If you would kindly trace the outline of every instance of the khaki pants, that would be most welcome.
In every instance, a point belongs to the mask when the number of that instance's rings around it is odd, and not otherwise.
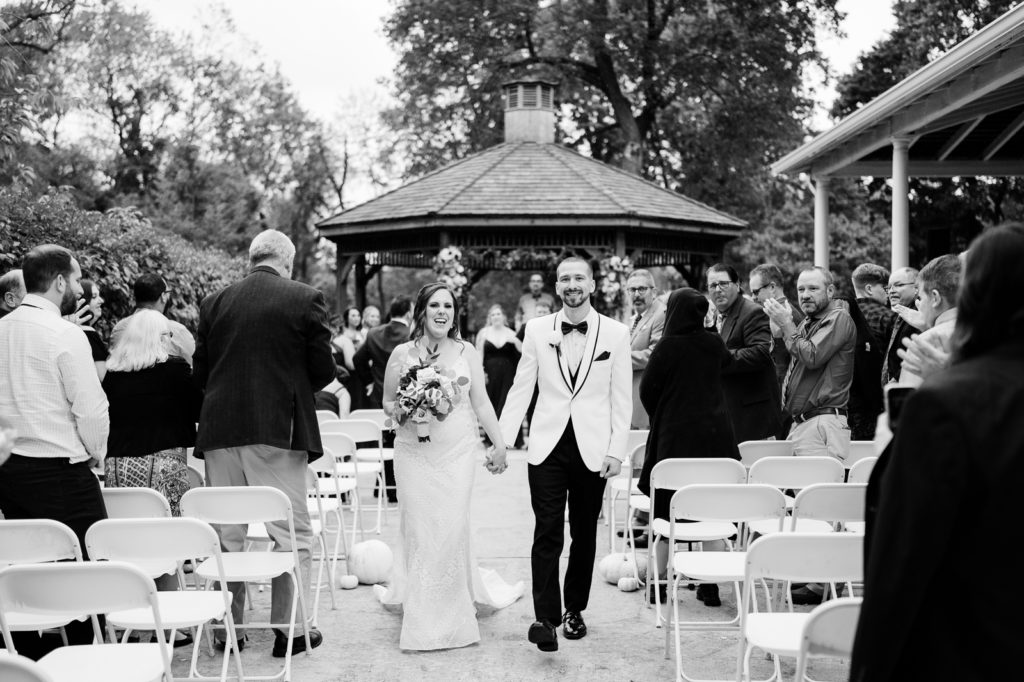
[[[306,502],[306,476],[308,461],[306,451],[292,451],[265,445],[251,445],[205,451],[207,482],[208,486],[269,486],[279,489],[288,496],[292,504],[296,541],[299,559],[299,586],[307,590],[311,567],[312,528]],[[271,621],[276,624],[286,624],[290,621],[292,594],[291,578],[284,574],[272,579],[271,610]],[[244,549],[247,527],[243,525],[217,525],[222,547],[226,551],[240,551]],[[292,551],[287,521],[265,523],[269,535],[274,540],[274,551]],[[245,596],[244,583],[228,583],[233,596],[232,615],[235,623],[242,623]]]
[[[794,441],[794,455],[799,456],[831,456],[842,462],[846,461],[850,448],[851,432],[848,425],[846,416],[827,414],[811,418],[804,422],[798,424],[794,423],[789,431],[788,440]]]

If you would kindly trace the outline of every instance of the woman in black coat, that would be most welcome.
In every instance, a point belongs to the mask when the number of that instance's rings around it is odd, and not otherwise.
[[[650,418],[650,430],[645,461],[638,484],[641,491],[650,496],[650,474],[655,464],[668,458],[700,458],[713,457],[740,458],[726,405],[721,378],[722,369],[732,362],[732,357],[720,336],[704,328],[704,320],[710,305],[703,294],[690,287],[673,291],[668,299],[664,334],[652,353],[641,380],[639,392],[641,401]],[[653,517],[669,520],[670,492],[662,491],[654,499]],[[700,585],[697,596],[709,606],[720,606],[717,585]],[[667,543],[663,541],[655,549],[660,575],[664,574],[668,553]],[[711,543],[705,543],[705,549],[715,549]]]

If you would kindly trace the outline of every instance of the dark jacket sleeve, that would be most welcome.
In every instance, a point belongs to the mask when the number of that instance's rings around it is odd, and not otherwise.
[[[640,401],[648,415],[653,418],[657,406],[665,387],[665,376],[668,371],[666,352],[667,344],[659,344],[652,352],[641,378],[639,389]]]
[[[764,311],[759,308],[749,309],[736,323],[742,333],[743,344],[741,348],[729,349],[736,361],[722,371],[726,374],[732,373],[761,371],[766,367],[773,367],[770,351],[772,337],[769,319]]]
[[[192,371],[187,362],[181,358],[173,357],[167,361],[173,366],[175,391],[178,396],[179,404],[185,406],[185,411],[190,414],[193,422],[198,422],[201,410],[203,395],[202,391],[195,385],[192,375]]]
[[[201,390],[205,390],[209,372],[207,339],[209,330],[210,302],[209,296],[201,302],[199,320],[196,337],[196,344],[192,362],[192,382]]]
[[[367,337],[365,341],[354,354],[353,359],[354,371],[361,384],[366,386],[374,384],[370,366],[371,356],[369,349],[371,345],[377,341],[368,333]]]
[[[314,391],[320,390],[335,378],[336,367],[331,349],[331,335],[328,323],[328,314],[323,295],[317,291],[310,307],[307,324],[307,372]]]

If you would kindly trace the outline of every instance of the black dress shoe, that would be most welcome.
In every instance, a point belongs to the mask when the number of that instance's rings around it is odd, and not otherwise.
[[[823,595],[805,586],[791,590],[792,601],[793,605],[820,605],[823,599]]]
[[[287,635],[282,631],[275,629],[275,639],[272,652],[272,656],[278,658],[282,658],[286,656],[288,643]],[[295,654],[306,651],[306,642],[303,635],[299,635],[293,638],[292,645],[292,653]],[[322,644],[323,638],[321,633],[315,629],[311,629],[309,632],[310,643],[312,648],[316,648]]]
[[[646,535],[646,529],[634,528],[632,530],[632,538],[638,538]],[[625,529],[621,529],[617,531],[617,537],[625,537],[626,533]]]
[[[710,583],[708,584],[701,584],[697,587],[696,594],[696,598],[701,601],[707,606],[712,607],[719,607],[721,604],[719,593],[719,589],[717,584]]]
[[[536,644],[540,651],[549,652],[557,651],[558,647],[557,634],[555,626],[549,620],[540,620],[533,623],[530,627],[528,633],[528,640],[532,643]]]
[[[582,616],[579,612],[571,611],[567,610],[563,616],[562,622],[563,626],[563,634],[567,639],[576,640],[585,637],[587,633],[587,628]]]

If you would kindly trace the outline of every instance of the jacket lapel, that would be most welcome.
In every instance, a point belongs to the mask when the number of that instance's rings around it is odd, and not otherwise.
[[[569,378],[569,371],[566,356],[560,345],[553,350],[556,352],[557,362],[561,377],[568,391],[572,394],[572,385]],[[553,315],[553,331],[559,331],[559,315]]]
[[[601,328],[601,317],[600,313],[597,317],[596,327],[593,334],[588,334],[586,343],[583,354],[575,388],[573,392],[573,398],[579,393],[589,376],[590,370],[592,366],[596,351],[597,343]]]

